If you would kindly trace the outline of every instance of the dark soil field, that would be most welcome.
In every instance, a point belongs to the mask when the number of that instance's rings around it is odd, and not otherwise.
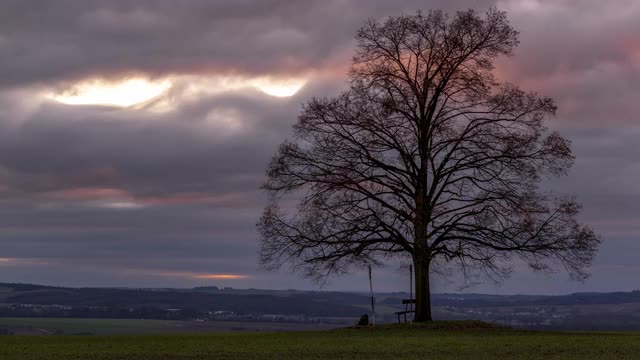
[[[462,324],[437,323],[433,326],[423,328],[390,326],[374,329],[346,329],[323,331],[265,333],[235,333],[92,336],[0,336],[0,359],[9,360],[56,359],[64,360],[81,359],[97,360],[130,359],[143,360],[178,359],[182,360],[193,359],[637,359],[640,355],[640,333],[548,332],[519,331]]]

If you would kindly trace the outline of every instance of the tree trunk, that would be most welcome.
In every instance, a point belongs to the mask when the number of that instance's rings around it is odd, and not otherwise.
[[[423,322],[432,321],[431,306],[429,275],[429,270],[430,260],[420,257],[416,257],[414,260],[415,276],[416,311],[414,321],[419,322]]]

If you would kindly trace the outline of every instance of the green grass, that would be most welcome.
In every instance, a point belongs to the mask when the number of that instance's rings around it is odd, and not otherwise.
[[[497,329],[447,330],[428,328],[414,328],[387,327],[374,330],[368,329],[347,329],[331,331],[274,333],[218,333],[193,335],[63,336],[10,336],[0,337],[0,360],[62,359],[66,360],[81,359],[95,360],[128,359],[145,360],[176,359],[180,360],[195,359],[637,359],[640,355],[640,333],[532,332]]]
[[[36,333],[38,329],[45,333],[84,334],[136,334],[148,332],[158,332],[164,330],[170,330],[176,327],[179,322],[174,321],[152,320],[124,319],[78,319],[56,318],[0,318],[0,328],[19,329]]]
[[[24,335],[112,335],[186,333],[245,331],[255,332],[260,331],[307,330],[328,329],[330,325],[312,324],[295,324],[260,322],[223,322],[219,321],[211,322],[156,320],[126,319],[95,319],[73,318],[0,318],[0,330],[9,329],[12,333]]]

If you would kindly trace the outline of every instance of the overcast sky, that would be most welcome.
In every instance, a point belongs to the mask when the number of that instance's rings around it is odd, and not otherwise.
[[[288,271],[266,272],[258,269],[256,223],[265,201],[259,189],[268,162],[278,144],[287,137],[303,102],[313,96],[332,96],[344,88],[356,30],[364,20],[434,8],[486,10],[491,4],[507,11],[512,24],[521,32],[521,43],[513,57],[498,61],[498,77],[556,99],[559,115],[548,124],[572,140],[577,161],[569,176],[551,184],[555,190],[576,195],[584,204],[583,218],[604,238],[589,280],[583,283],[569,281],[566,274],[533,274],[517,266],[512,278],[499,286],[487,282],[464,291],[499,293],[557,293],[640,289],[640,118],[640,2],[633,0],[600,0],[410,1],[285,1],[269,0],[189,1],[48,1],[2,0],[0,8],[0,281],[76,286],[189,287],[199,285],[314,289],[317,285]],[[408,290],[408,275],[391,266],[374,270],[374,286],[379,290]],[[368,289],[364,276],[356,274],[332,280],[324,289],[363,291]],[[436,279],[436,291],[457,291],[461,285],[454,277]]]

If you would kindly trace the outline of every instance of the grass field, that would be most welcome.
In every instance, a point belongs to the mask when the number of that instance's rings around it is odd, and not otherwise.
[[[140,334],[220,332],[246,332],[267,331],[274,332],[278,331],[307,330],[325,330],[336,326],[324,324],[312,324],[252,322],[224,322],[220,321],[212,322],[155,320],[125,319],[89,319],[67,318],[0,318],[0,329],[8,329],[11,333],[19,335],[107,335]]]
[[[129,359],[143,360],[158,359],[317,359],[636,359],[640,357],[640,333],[596,333],[532,332],[505,330],[468,330],[414,329],[390,327],[381,329],[346,329],[330,331],[268,333],[219,333],[192,335],[180,334],[168,335],[70,336],[10,336],[0,337],[0,359],[7,360],[57,359],[65,360],[80,359],[96,360]]]

